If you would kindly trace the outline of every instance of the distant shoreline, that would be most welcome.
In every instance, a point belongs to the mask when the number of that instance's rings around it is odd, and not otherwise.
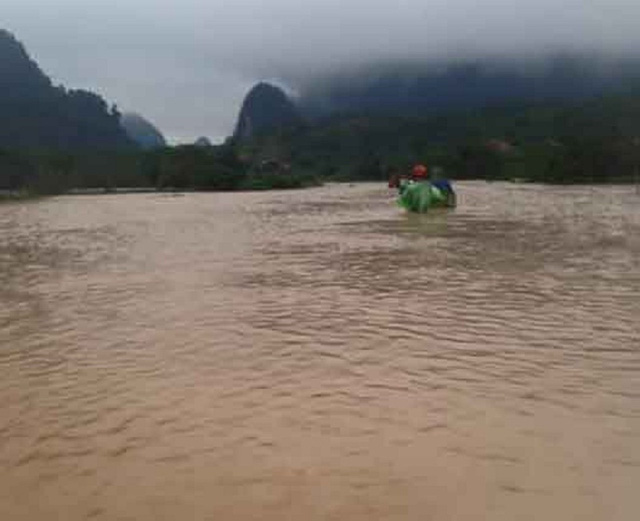
[[[21,201],[35,199],[42,196],[28,191],[22,190],[0,190],[0,203],[4,202]]]
[[[152,193],[166,191],[152,187],[116,187],[112,188],[73,188],[59,195],[89,195],[112,194],[144,193]],[[168,191],[172,190],[165,190]]]
[[[239,190],[206,190],[191,188],[171,188],[139,187],[116,187],[112,188],[75,188],[61,193],[43,194],[26,190],[0,190],[0,203],[9,202],[28,201],[48,197],[94,195],[156,194],[218,193],[230,193],[260,191],[266,191],[249,189]],[[562,182],[553,183],[536,181],[520,178],[512,179],[462,179],[458,180],[452,179],[453,183],[473,181],[492,183],[519,184],[532,184],[544,186],[557,186],[561,187],[578,186],[628,186],[640,194],[640,183],[626,179],[612,180],[606,183],[590,183]],[[345,180],[343,181],[330,181],[321,184],[335,184],[354,185],[362,183],[373,183],[385,185],[381,180]],[[311,186],[269,189],[272,190],[286,190],[311,188],[318,185]]]

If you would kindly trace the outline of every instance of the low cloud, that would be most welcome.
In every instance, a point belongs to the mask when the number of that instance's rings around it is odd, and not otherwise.
[[[517,0],[497,0],[482,2],[467,0],[403,0],[391,2],[371,0],[270,0],[180,0],[94,0],[90,2],[75,0],[4,0],[3,15],[5,26],[24,42],[33,56],[54,80],[72,87],[93,88],[124,109],[139,111],[157,124],[173,140],[192,140],[202,134],[216,139],[230,133],[243,95],[256,80],[275,79],[295,88],[336,70],[348,70],[374,62],[436,61],[491,56],[533,58],[556,52],[586,52],[613,56],[633,52],[640,43],[637,21],[640,16],[640,3],[629,0],[575,0],[526,2]]]

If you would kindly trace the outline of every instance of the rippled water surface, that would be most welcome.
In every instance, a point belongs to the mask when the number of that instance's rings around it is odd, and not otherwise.
[[[0,520],[432,520],[635,520],[640,518],[640,200],[632,187],[547,187],[511,184],[459,183],[459,207],[422,216],[403,214],[384,185],[330,186],[305,191],[226,194],[71,196],[0,206]]]

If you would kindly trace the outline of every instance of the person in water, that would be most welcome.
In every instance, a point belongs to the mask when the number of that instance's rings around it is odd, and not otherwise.
[[[447,205],[451,207],[456,206],[456,195],[450,182],[445,179],[439,179],[431,180],[427,166],[423,164],[416,164],[412,170],[411,180],[415,182],[429,182],[431,186],[436,188],[445,195],[446,199]]]
[[[416,164],[412,170],[412,180],[417,181],[427,181],[429,176],[427,166],[423,164]]]

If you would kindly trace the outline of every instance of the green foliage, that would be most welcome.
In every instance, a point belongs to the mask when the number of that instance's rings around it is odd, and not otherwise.
[[[193,145],[187,145],[170,148],[166,148],[147,153],[144,159],[142,170],[151,184],[159,189],[171,188],[176,189],[227,190],[236,190],[240,188],[244,181],[246,174],[234,150],[230,149],[217,149],[213,147],[201,147]]]
[[[181,146],[145,151],[98,152],[32,151],[17,152],[0,149],[0,190],[8,191],[27,190],[31,193],[44,194],[63,193],[72,189],[110,190],[118,188],[155,188],[161,190],[217,190],[221,191],[278,189],[297,188],[318,184],[319,180],[313,171],[300,169],[292,170],[287,163],[273,162],[271,167],[265,168],[262,163],[242,160],[232,144],[215,147]]]
[[[0,190],[17,190],[27,185],[35,175],[35,168],[27,156],[14,151],[0,149]]]
[[[634,181],[640,163],[640,96],[604,99],[572,106],[530,106],[447,113],[421,118],[366,117],[336,118],[313,127],[284,128],[241,142],[230,141],[222,146],[177,146],[144,151],[134,149],[103,151],[81,147],[72,151],[65,149],[0,147],[0,190],[27,190],[33,193],[61,193],[73,188],[109,190],[116,188],[137,187],[189,190],[253,190],[295,188],[317,184],[324,180],[386,180],[391,173],[408,173],[415,162],[427,163],[434,175],[457,179],[512,179],[554,183],[609,182]],[[82,103],[93,104],[92,98],[80,96]]]
[[[247,190],[291,189],[300,188],[317,185],[319,182],[313,175],[303,174],[292,175],[289,173],[279,172],[267,175],[258,173],[253,173],[248,176],[242,184],[241,188]]]
[[[315,126],[261,136],[242,145],[242,151],[251,161],[264,156],[284,158],[291,163],[292,169],[309,171],[323,179],[346,180],[377,180],[386,178],[390,170],[408,173],[413,163],[423,162],[447,177],[462,179],[512,179],[559,183],[578,182],[614,182],[632,180],[638,162],[636,147],[629,145],[635,136],[640,136],[640,94],[570,104],[552,104],[514,105],[476,110],[445,112],[424,117],[356,116],[336,116]]]
[[[462,179],[502,179],[504,174],[505,159],[502,153],[492,149],[483,144],[467,144],[458,148],[453,159],[450,163],[456,173],[456,177]]]

